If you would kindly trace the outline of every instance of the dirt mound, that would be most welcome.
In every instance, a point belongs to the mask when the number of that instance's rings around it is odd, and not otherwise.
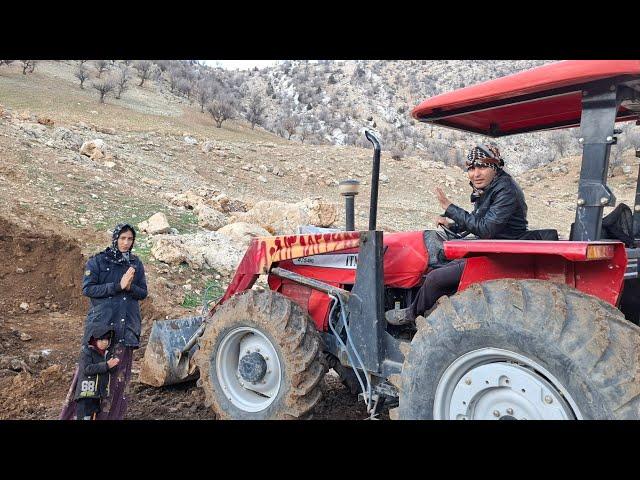
[[[86,310],[87,300],[82,297],[81,285],[85,260],[78,244],[75,240],[64,238],[59,235],[28,231],[0,217],[0,310],[11,316],[24,313],[35,313],[45,310],[79,313]]]

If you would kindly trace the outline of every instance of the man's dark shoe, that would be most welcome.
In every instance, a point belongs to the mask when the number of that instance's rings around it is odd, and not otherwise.
[[[385,312],[385,318],[388,323],[394,325],[404,325],[412,323],[415,321],[415,316],[411,312],[411,308],[405,308],[403,309],[398,309],[390,310]]]

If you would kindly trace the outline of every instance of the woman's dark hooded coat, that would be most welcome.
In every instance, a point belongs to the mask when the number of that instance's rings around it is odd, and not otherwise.
[[[90,298],[91,304],[86,321],[83,343],[88,342],[90,334],[96,325],[113,328],[114,332],[113,345],[121,344],[127,347],[138,348],[141,332],[141,317],[139,301],[147,297],[147,288],[144,267],[138,257],[128,252],[123,253],[118,250],[117,241],[120,234],[125,227],[129,227],[133,232],[135,242],[135,231],[129,225],[121,224],[114,229],[112,246],[100,253],[90,258],[86,265],[83,282],[82,293]],[[121,290],[120,280],[131,265],[137,270],[130,290]]]

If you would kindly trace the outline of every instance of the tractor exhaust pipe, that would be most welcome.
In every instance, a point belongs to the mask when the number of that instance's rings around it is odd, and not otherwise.
[[[378,189],[380,165],[380,143],[370,130],[366,130],[365,133],[366,138],[373,144],[374,148],[373,165],[372,169],[371,192],[369,224],[369,231],[376,230],[377,203],[378,201]]]
[[[338,186],[340,194],[345,197],[345,203],[346,231],[355,231],[355,197],[358,193],[359,187],[359,181],[351,179],[340,182]]]

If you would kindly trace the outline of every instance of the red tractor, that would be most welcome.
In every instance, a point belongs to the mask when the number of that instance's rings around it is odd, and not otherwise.
[[[199,376],[198,385],[204,389],[207,402],[220,418],[241,419],[300,418],[311,412],[321,395],[320,385],[328,368],[333,368],[363,399],[372,418],[387,407],[393,419],[640,419],[640,341],[637,261],[640,243],[640,180],[636,192],[633,220],[633,249],[616,240],[601,240],[603,207],[615,205],[615,197],[606,185],[610,148],[616,141],[616,121],[638,120],[640,111],[640,61],[568,61],[551,64],[427,99],[411,111],[414,119],[493,137],[579,125],[583,159],[576,201],[577,211],[569,240],[558,240],[556,231],[540,236],[557,240],[448,240],[442,246],[447,259],[468,258],[456,295],[441,297],[427,317],[419,317],[414,325],[396,326],[385,323],[384,311],[409,305],[423,281],[435,254],[424,231],[386,234],[376,230],[377,189],[380,164],[380,143],[371,133],[366,136],[375,146],[368,231],[353,231],[353,185],[347,182],[341,186],[347,198],[347,230],[253,239],[223,297],[201,317],[155,322],[145,354],[141,381],[158,386]],[[251,289],[259,275],[268,275],[269,291]]]

